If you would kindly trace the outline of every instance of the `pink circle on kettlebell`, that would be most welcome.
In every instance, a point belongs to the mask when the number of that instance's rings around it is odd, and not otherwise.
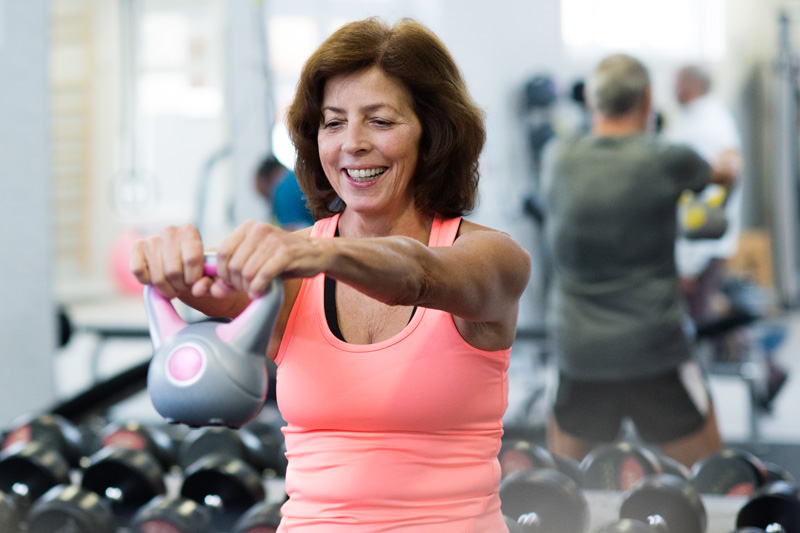
[[[191,346],[183,346],[178,348],[170,355],[167,367],[170,377],[179,382],[186,382],[190,381],[198,376],[203,368],[204,358],[200,350]]]

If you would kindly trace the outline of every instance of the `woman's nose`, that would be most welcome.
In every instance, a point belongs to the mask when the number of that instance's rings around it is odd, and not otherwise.
[[[367,131],[363,126],[351,124],[347,128],[345,134],[345,139],[342,148],[342,150],[349,153],[353,153],[361,151],[368,150],[370,145]]]

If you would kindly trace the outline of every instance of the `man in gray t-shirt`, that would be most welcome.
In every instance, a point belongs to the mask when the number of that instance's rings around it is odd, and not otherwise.
[[[588,100],[593,113],[592,131],[585,136],[554,141],[546,152],[543,171],[546,207],[546,237],[554,265],[551,323],[559,371],[559,385],[552,422],[547,429],[551,451],[580,459],[598,443],[616,439],[623,418],[632,418],[642,439],[661,446],[662,452],[688,465],[722,447],[707,386],[697,363],[692,359],[690,341],[683,329],[684,307],[675,262],[676,204],[684,189],[699,191],[712,180],[724,183],[730,178],[712,169],[698,154],[684,146],[661,144],[647,134],[651,110],[650,78],[645,67],[631,56],[614,55],[601,62],[590,79]]]

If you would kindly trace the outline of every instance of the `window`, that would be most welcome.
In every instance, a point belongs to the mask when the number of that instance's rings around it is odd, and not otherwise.
[[[721,59],[725,52],[725,0],[561,0],[562,36],[567,52],[584,53],[588,50],[606,52],[629,52],[644,55],[679,59],[688,58],[710,62]]]

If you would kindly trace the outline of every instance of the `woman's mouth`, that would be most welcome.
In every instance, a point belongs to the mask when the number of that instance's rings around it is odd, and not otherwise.
[[[388,167],[375,167],[377,168],[361,169],[346,169],[348,176],[354,181],[361,183],[369,182],[375,179],[386,171]]]

